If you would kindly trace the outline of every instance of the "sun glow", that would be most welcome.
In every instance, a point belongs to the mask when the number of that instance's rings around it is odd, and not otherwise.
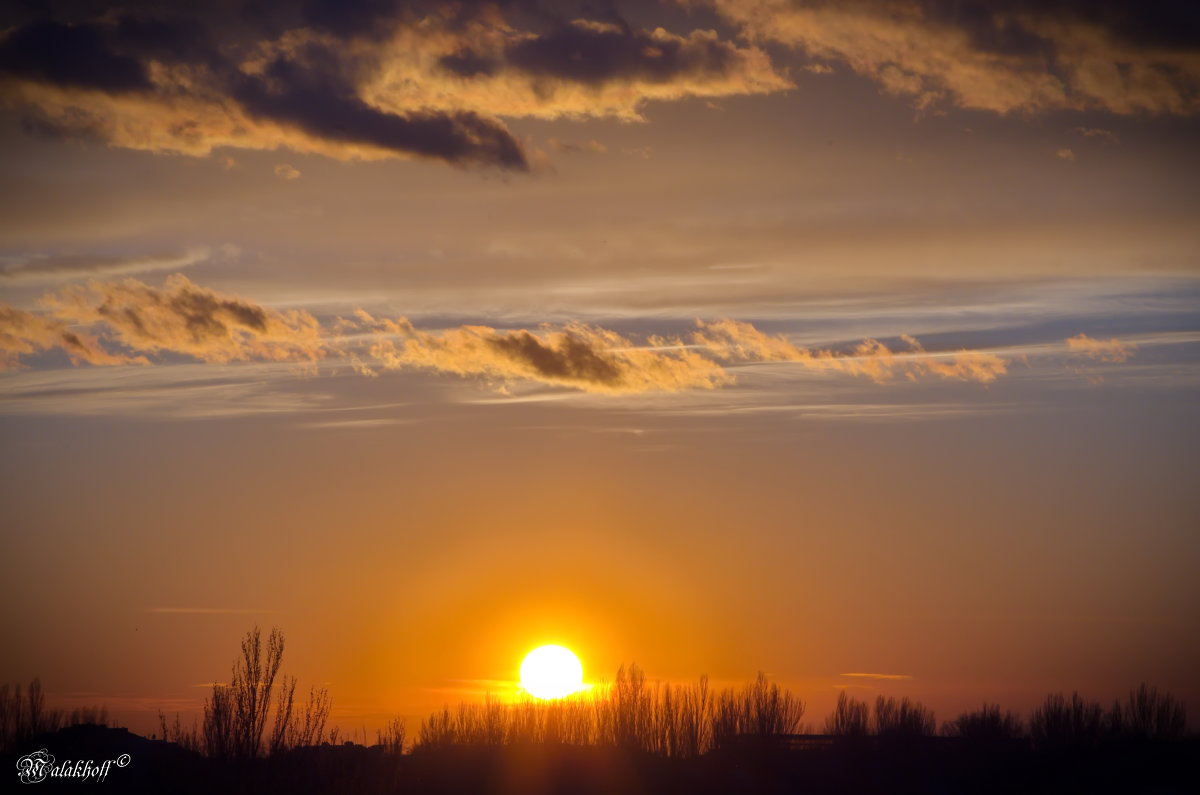
[[[564,697],[583,689],[583,675],[582,666],[577,656],[568,649],[557,645],[546,645],[533,650],[526,655],[520,667],[520,677],[521,687],[535,698],[544,699],[555,699]]]

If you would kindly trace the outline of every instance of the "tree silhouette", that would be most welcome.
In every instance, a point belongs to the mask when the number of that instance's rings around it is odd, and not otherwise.
[[[261,630],[256,626],[243,637],[240,646],[240,656],[235,660],[229,684],[216,683],[204,706],[202,733],[204,749],[209,756],[220,759],[245,761],[259,757],[266,751],[273,754],[294,747],[318,744],[324,741],[331,703],[327,690],[312,688],[301,710],[295,702],[296,678],[284,676],[280,683],[274,705],[272,729],[264,748],[264,734],[272,709],[272,699],[285,648],[285,638],[280,628],[272,628],[264,648]]]
[[[1030,733],[1035,746],[1042,748],[1096,744],[1101,738],[1104,724],[1102,706],[1097,702],[1086,701],[1076,692],[1072,692],[1070,700],[1061,693],[1050,694],[1041,706],[1034,710],[1030,720]]]
[[[824,733],[844,737],[863,737],[869,733],[869,711],[867,703],[851,699],[843,689],[839,695],[833,714],[826,719]]]
[[[1109,715],[1109,729],[1116,736],[1142,740],[1178,740],[1183,738],[1187,729],[1186,706],[1168,693],[1162,693],[1143,682],[1137,689],[1131,690],[1125,703],[1115,702]]]
[[[922,705],[907,698],[897,699],[893,697],[878,696],[874,708],[874,731],[879,737],[902,738],[910,738],[932,736],[935,732],[935,724],[934,713]]]

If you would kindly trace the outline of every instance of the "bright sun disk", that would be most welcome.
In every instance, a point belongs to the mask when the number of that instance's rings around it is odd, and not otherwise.
[[[583,675],[582,666],[577,656],[568,649],[557,645],[545,645],[533,650],[526,655],[520,667],[520,680],[522,688],[535,697],[541,699],[554,699],[561,698],[581,690],[583,686]]]

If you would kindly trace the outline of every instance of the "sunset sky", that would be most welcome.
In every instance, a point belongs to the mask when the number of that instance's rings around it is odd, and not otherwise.
[[[986,699],[1023,711],[1059,688],[1107,701],[1144,679],[1200,706],[1200,19],[1187,3],[718,0],[607,2],[396,0],[103,4],[66,1],[6,4],[0,15],[0,622],[0,682],[40,677],[55,704],[104,704],[133,730],[153,730],[158,710],[195,715],[211,683],[226,678],[241,634],[256,624],[287,633],[286,671],[331,691],[335,721],[351,730],[512,687],[523,653],[546,642],[576,650],[592,682],[634,660],[656,681],[743,682],[762,670],[806,699],[816,727],[841,691],[918,697],[945,719]]]

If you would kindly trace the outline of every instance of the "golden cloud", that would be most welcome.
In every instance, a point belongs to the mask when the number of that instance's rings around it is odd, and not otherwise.
[[[0,304],[0,370],[11,369],[18,366],[20,357],[60,348],[76,364],[83,362],[96,365],[145,364],[149,362],[143,357],[134,357],[110,353],[101,346],[98,340],[91,336],[72,329],[63,321]]]
[[[386,369],[418,368],[467,376],[481,376],[502,381],[525,380],[570,387],[597,393],[671,392],[689,389],[712,389],[734,380],[716,363],[677,343],[665,351],[641,347],[614,331],[583,324],[569,324],[562,327],[542,326],[535,332],[527,330],[499,330],[485,326],[471,325],[435,332],[417,330],[407,319],[377,319],[360,309],[355,314],[362,328],[375,332],[367,353],[368,361]],[[359,359],[359,370],[370,370],[369,365]]]
[[[1178,32],[1154,29],[1170,23],[1161,19],[1142,19],[1136,4],[1086,4],[1006,2],[979,5],[978,13],[959,12],[956,5],[920,0],[903,3],[869,0],[800,3],[789,0],[693,0],[711,5],[754,40],[780,42],[800,49],[819,62],[839,62],[876,81],[887,93],[911,96],[920,109],[944,100],[958,106],[995,112],[1098,109],[1120,114],[1141,112],[1191,114],[1200,109],[1200,51],[1193,45],[1180,44]]]
[[[1123,342],[1116,338],[1112,338],[1108,340],[1099,340],[1088,337],[1084,332],[1065,340],[1069,351],[1098,361],[1109,363],[1120,363],[1126,361],[1134,355],[1137,346],[1133,343]]]
[[[168,277],[160,289],[133,279],[111,282],[92,281],[82,285],[71,285],[43,296],[39,301],[46,313],[38,318],[47,323],[96,328],[103,337],[137,354],[178,353],[203,361],[217,363],[253,360],[315,362],[327,353],[319,323],[309,313],[297,310],[275,311],[244,300],[199,287],[179,273]],[[5,323],[1,327],[12,339],[19,339],[24,332]]]
[[[53,10],[0,33],[0,104],[24,112],[27,125],[52,135],[92,137],[120,147],[200,156],[225,147],[317,153],[340,159],[431,158],[457,165],[529,170],[525,149],[500,119],[506,117],[612,117],[641,120],[640,108],[647,101],[773,92],[792,85],[774,69],[763,49],[722,40],[714,31],[697,30],[682,34],[583,19],[545,22],[536,30],[515,29],[496,8],[432,2],[422,7],[372,9],[380,16],[350,30],[281,14],[262,30],[246,26],[235,2],[229,9],[208,5],[190,10],[115,6],[100,16],[56,19]],[[160,47],[145,30],[170,30],[180,46]],[[68,63],[55,62],[46,53],[70,50],[78,55]]]
[[[549,33],[541,35],[477,23],[464,31],[436,34],[414,30],[402,30],[380,61],[377,73],[364,86],[364,95],[375,105],[397,111],[406,107],[431,107],[505,117],[566,118],[613,117],[629,121],[642,120],[641,107],[648,101],[770,93],[791,88],[793,84],[773,67],[766,52],[755,46],[740,46],[721,40],[714,31],[697,30],[681,36],[656,27],[652,32],[578,20]],[[465,62],[473,64],[471,70],[455,65]]]
[[[768,335],[748,323],[733,320],[697,321],[696,331],[681,337],[650,337],[641,343],[610,329],[579,323],[508,330],[473,324],[437,331],[419,330],[407,319],[376,318],[363,310],[325,325],[305,311],[268,309],[256,303],[201,287],[176,273],[158,288],[133,279],[70,285],[42,296],[38,313],[0,305],[0,363],[11,368],[23,357],[54,349],[64,350],[74,363],[108,364],[150,363],[152,356],[177,353],[205,362],[258,361],[297,362],[312,366],[334,358],[371,377],[381,370],[415,369],[485,378],[498,382],[527,381],[603,394],[618,394],[715,389],[735,382],[724,364],[746,362],[792,362],[813,369],[867,377],[878,383],[929,376],[989,384],[1008,370],[1005,361],[992,354],[970,351],[942,354],[927,353],[914,338],[904,337],[909,350],[896,352],[877,340],[864,340],[848,352],[802,348],[779,335]]]
[[[847,353],[798,347],[782,336],[766,334],[748,323],[727,319],[713,322],[698,321],[698,329],[690,337],[691,343],[704,349],[718,359],[730,361],[781,361],[796,362],[813,369],[865,376],[878,383],[883,383],[902,376],[912,381],[923,375],[989,384],[1007,372],[1007,364],[1001,357],[988,353],[964,350],[945,356],[928,354],[916,339],[906,335],[902,338],[910,348],[908,352],[894,352],[881,342],[871,339],[863,340]]]

